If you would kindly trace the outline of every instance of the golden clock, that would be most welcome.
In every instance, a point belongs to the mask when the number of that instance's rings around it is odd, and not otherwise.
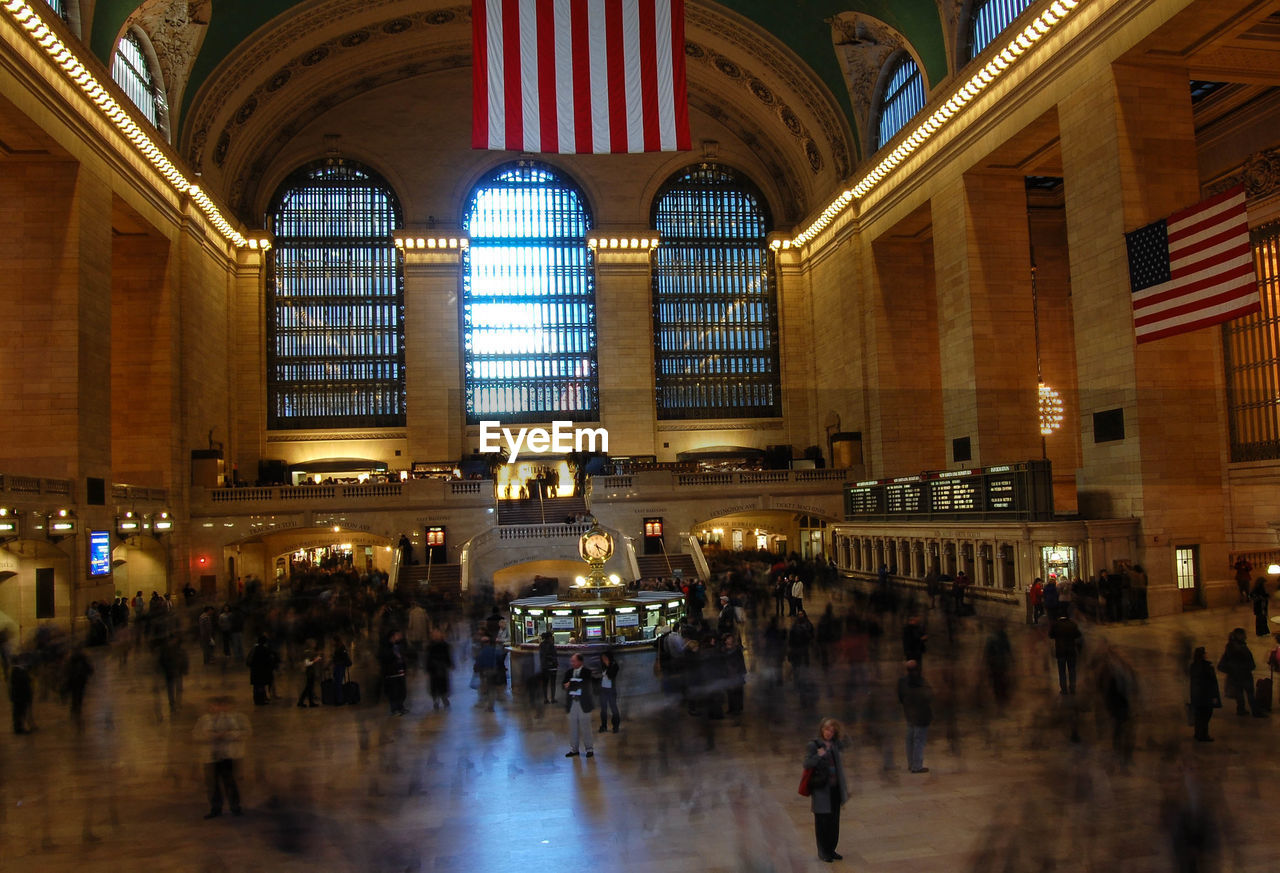
[[[581,536],[579,543],[579,552],[583,560],[592,563],[604,563],[612,556],[614,549],[613,537],[606,531],[597,526],[593,527]]]

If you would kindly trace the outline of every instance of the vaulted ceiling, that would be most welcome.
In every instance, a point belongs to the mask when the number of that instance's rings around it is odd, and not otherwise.
[[[350,110],[372,93],[397,91],[400,101],[415,102],[401,87],[410,80],[429,81],[422,89],[436,93],[468,90],[471,65],[471,3],[461,0],[96,0],[85,40],[105,64],[126,27],[141,26],[153,43],[170,105],[171,140],[188,161],[245,218],[260,206],[272,160],[312,122],[341,107]],[[695,138],[727,139],[756,156],[764,173],[777,180],[780,219],[796,219],[843,182],[863,155],[872,95],[879,67],[890,54],[905,47],[919,60],[931,85],[946,77],[951,42],[964,0],[686,0],[686,59]],[[456,101],[439,111],[470,112]]]
[[[741,17],[794,53],[834,95],[846,94],[844,72],[832,45],[833,20],[842,15],[857,14],[877,19],[904,36],[922,60],[928,80],[934,84],[947,73],[947,47],[965,0],[737,0],[688,0],[689,8],[719,9]],[[108,60],[121,33],[130,19],[141,16],[168,22],[170,29],[199,27],[204,31],[195,46],[188,76],[185,103],[221,65],[226,63],[265,29],[279,27],[283,19],[331,17],[342,5],[309,0],[196,0],[96,0],[90,44],[100,59]],[[469,4],[427,3],[414,4],[423,8],[432,6],[469,18]],[[360,5],[367,10],[388,10],[404,6],[391,0],[371,0]]]
[[[459,153],[470,146],[471,2],[461,0],[80,0],[85,41],[106,65],[124,28],[135,24],[150,36],[170,106],[171,141],[203,182],[248,223],[260,216],[273,185],[296,164],[340,147],[346,154],[375,139],[388,166],[431,160],[442,166],[440,178],[464,177],[471,169]],[[749,156],[784,226],[829,201],[874,149],[872,104],[886,60],[906,50],[921,64],[929,93],[949,86],[971,0],[686,0],[686,65],[695,148],[707,156],[722,146],[735,156]],[[1165,57],[1188,67],[1192,77],[1239,83],[1231,104],[1218,100],[1222,115],[1274,85],[1280,49],[1280,17],[1269,0],[1196,0],[1131,54],[1145,62]],[[616,165],[633,174],[660,176],[666,166],[647,156]],[[1230,28],[1206,27],[1219,10]],[[1179,42],[1181,22],[1186,22],[1185,50]],[[424,212],[440,217],[433,204]]]

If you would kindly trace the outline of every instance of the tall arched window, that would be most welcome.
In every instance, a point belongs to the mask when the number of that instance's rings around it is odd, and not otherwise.
[[[902,52],[893,64],[880,104],[877,146],[883,146],[925,105],[925,95],[923,80],[918,66],[910,54]]]
[[[1275,399],[1280,393],[1280,298],[1280,221],[1275,221],[1251,231],[1255,268],[1259,287],[1260,311],[1222,323],[1222,332],[1226,378],[1231,461],[1239,462],[1280,459],[1280,414]]]
[[[593,421],[599,416],[594,264],[584,236],[593,224],[584,198],[576,187],[545,165],[524,161],[496,169],[474,190],[462,224],[471,240],[465,253],[462,315],[467,422],[492,419],[504,422]]]
[[[771,226],[763,197],[747,179],[728,167],[704,164],[677,173],[662,187],[653,206],[653,225],[661,237],[652,262],[657,417],[662,420],[773,417],[781,415],[777,342],[777,308],[772,257],[765,238]]]
[[[149,60],[152,55],[146,42],[146,37],[135,28],[129,28],[118,42],[112,65],[112,77],[149,121],[167,138],[167,104],[155,65]]]
[[[974,0],[969,20],[969,60],[976,56],[1002,32],[1024,11],[1032,4],[1035,0]]]
[[[368,168],[337,158],[306,165],[291,175],[278,190],[270,213],[273,235],[266,302],[268,427],[275,429],[403,426],[405,422],[403,276],[391,233],[401,224],[399,204],[388,185]]]

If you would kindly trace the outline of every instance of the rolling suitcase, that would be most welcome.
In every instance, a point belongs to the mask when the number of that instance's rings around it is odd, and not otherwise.
[[[347,705],[356,705],[360,703],[360,691],[359,684],[354,681],[348,681],[343,684],[342,689],[343,702]]]
[[[1267,678],[1257,680],[1255,692],[1255,707],[1257,712],[1262,713],[1271,713],[1272,707],[1273,681],[1271,677]]]
[[[331,678],[326,678],[321,683],[321,701],[322,705],[335,705],[336,701],[334,680]]]

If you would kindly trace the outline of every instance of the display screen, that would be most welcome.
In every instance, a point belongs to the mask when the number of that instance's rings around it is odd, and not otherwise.
[[[949,471],[926,471],[916,475],[851,483],[845,486],[845,513],[848,520],[875,518],[887,520],[981,517],[1004,519],[1048,520],[1054,517],[1052,471],[1048,460],[1041,459],[991,467]]]
[[[603,625],[593,624],[589,624],[585,626],[585,634],[587,639],[603,639],[604,629]]]
[[[89,535],[89,576],[100,576],[111,575],[111,551],[110,532],[103,530],[90,530]]]

